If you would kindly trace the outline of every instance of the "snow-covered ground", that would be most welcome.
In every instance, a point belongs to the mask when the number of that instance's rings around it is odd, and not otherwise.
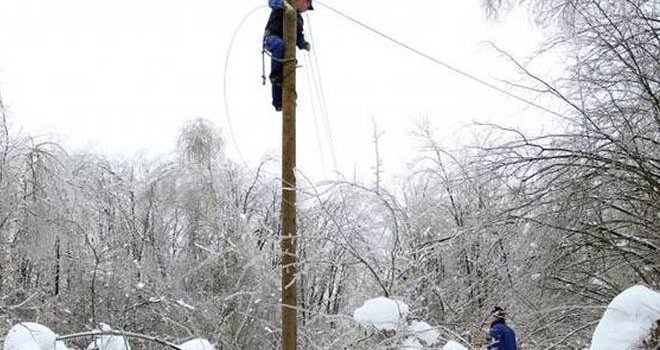
[[[643,286],[638,285],[627,289],[612,300],[599,323],[593,335],[590,350],[633,350],[647,338],[660,319],[660,293]],[[378,331],[402,331],[400,350],[423,349],[430,346],[435,348],[440,341],[440,334],[436,328],[423,321],[408,321],[409,307],[404,302],[383,297],[368,300],[359,308],[355,310],[353,317],[356,322],[365,327],[372,328]],[[4,342],[3,350],[69,350],[62,341],[55,342],[58,335],[46,326],[31,322],[23,322],[15,325],[9,330]],[[86,349],[113,350],[130,350],[129,342],[123,337],[111,335],[98,335]],[[216,350],[207,339],[195,338],[178,346],[183,350]],[[455,341],[449,341],[441,349],[446,350],[466,350],[466,347]],[[110,326],[101,323],[100,331],[111,331]]]
[[[29,322],[23,322],[15,325],[11,328],[5,338],[3,350],[69,350],[62,341],[56,341],[58,335],[46,326],[37,323]],[[122,336],[112,335],[97,335],[86,348],[88,350],[130,350],[128,338]],[[178,345],[183,350],[215,350],[215,348],[208,340],[201,338],[196,338]],[[99,329],[94,332],[105,332],[112,331],[111,327],[104,323],[100,323]]]
[[[460,344],[454,341],[450,341],[441,349],[444,350],[467,350],[467,348],[466,348]]]

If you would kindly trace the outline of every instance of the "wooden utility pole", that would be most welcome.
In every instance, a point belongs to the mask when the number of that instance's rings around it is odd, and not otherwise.
[[[297,266],[296,237],[297,233],[296,212],[296,179],[295,175],[296,159],[296,50],[297,20],[297,12],[294,7],[294,0],[287,0],[285,4],[283,37],[285,46],[283,70],[283,92],[282,155],[282,184],[281,219],[281,248],[282,252],[281,267],[281,303],[282,325],[282,350],[297,350],[297,291],[296,278]]]

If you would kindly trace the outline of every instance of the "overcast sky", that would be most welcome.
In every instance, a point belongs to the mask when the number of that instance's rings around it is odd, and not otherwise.
[[[34,135],[57,135],[69,150],[83,149],[130,156],[138,152],[157,154],[173,151],[180,128],[188,119],[206,118],[223,130],[230,156],[254,166],[266,154],[279,156],[281,119],[270,106],[270,87],[261,85],[261,37],[269,9],[259,8],[238,27],[247,14],[268,1],[168,0],[1,0],[0,5],[0,91],[9,110],[13,128]],[[330,176],[336,164],[341,174],[369,176],[374,161],[373,132],[374,121],[382,135],[380,148],[387,175],[394,175],[416,156],[418,145],[410,134],[418,122],[427,118],[450,147],[457,135],[464,139],[472,130],[464,126],[473,121],[489,121],[510,125],[545,124],[547,116],[519,102],[477,84],[353,24],[317,3],[316,10],[307,14],[306,32],[312,29],[314,57],[299,51],[298,90],[298,168],[318,180]],[[497,79],[512,79],[512,69],[483,42],[490,41],[522,58],[534,51],[542,37],[523,12],[513,13],[499,22],[486,21],[478,0],[422,0],[411,2],[372,0],[327,0],[323,2],[432,56],[498,85]],[[307,83],[320,77],[327,107],[327,120],[320,111],[318,92]],[[229,53],[229,43],[235,31],[237,37]],[[227,81],[226,102],[222,84]]]

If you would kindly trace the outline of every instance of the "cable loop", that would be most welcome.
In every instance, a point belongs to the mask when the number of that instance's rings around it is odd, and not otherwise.
[[[297,59],[295,58],[283,58],[281,59],[274,56],[268,50],[264,49],[263,48],[262,52],[269,56],[271,59],[281,63],[291,62],[292,61],[296,63],[297,65]]]

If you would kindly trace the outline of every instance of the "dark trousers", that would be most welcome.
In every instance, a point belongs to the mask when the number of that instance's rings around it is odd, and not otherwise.
[[[284,56],[284,44],[283,39],[275,35],[267,35],[264,39],[264,45],[267,51],[272,55],[271,60],[271,70],[270,77],[272,88],[272,105],[276,108],[281,108],[282,104],[282,75],[283,65],[282,60]]]

